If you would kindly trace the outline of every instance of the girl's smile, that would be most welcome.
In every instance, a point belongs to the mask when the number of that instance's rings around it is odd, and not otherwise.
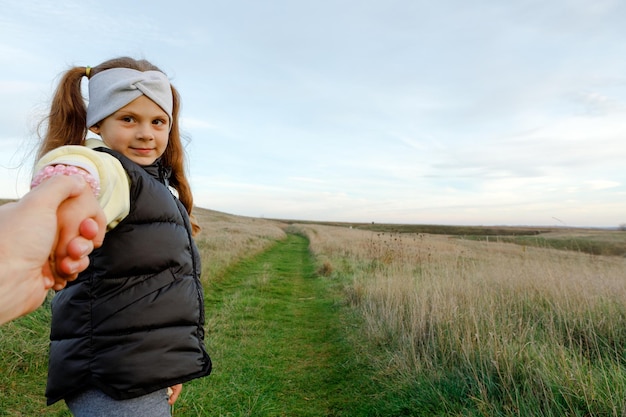
[[[136,163],[143,166],[150,165],[163,155],[168,144],[169,136],[169,118],[166,112],[155,103],[147,97],[142,95],[92,127],[91,131],[101,136],[103,142],[112,149],[121,153]]]
[[[135,152],[143,155],[147,155],[155,149],[151,148],[135,148],[131,147],[131,149],[135,151]]]

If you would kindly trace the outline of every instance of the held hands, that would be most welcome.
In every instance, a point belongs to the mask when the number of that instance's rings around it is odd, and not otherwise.
[[[86,268],[89,262],[87,256],[93,248],[101,245],[104,238],[106,220],[91,190],[84,180],[76,176],[57,176],[47,180],[24,196],[20,201],[3,205],[0,209],[0,282],[0,324],[30,312],[40,306],[50,288],[63,288],[67,280],[75,279],[78,273]],[[47,262],[52,251],[57,262]],[[73,219],[66,210],[73,210]]]
[[[82,192],[63,201],[58,207],[57,214],[58,233],[56,243],[50,256],[49,267],[54,283],[51,288],[58,291],[64,288],[67,282],[76,278],[79,273],[86,269],[89,264],[88,256],[94,248],[100,247],[103,241],[106,227],[106,220],[97,200],[88,186]]]
[[[89,264],[89,260],[88,256],[94,248],[99,247],[102,243],[99,236],[100,231],[103,230],[96,220],[92,218],[87,218],[79,224],[79,235],[70,240],[66,245],[60,242],[57,245],[55,255],[51,255],[49,262],[57,268],[51,268],[51,271],[55,278],[55,285],[51,288],[58,290],[64,288],[65,282],[76,278],[77,274],[86,269]],[[67,252],[65,257],[63,251]],[[52,263],[53,258],[56,262]]]

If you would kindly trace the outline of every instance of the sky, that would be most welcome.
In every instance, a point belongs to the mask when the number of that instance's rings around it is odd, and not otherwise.
[[[619,0],[265,0],[231,0],[130,2],[82,0],[47,1],[0,0],[0,198],[16,198],[28,191],[38,127],[61,74],[72,66],[94,66],[117,55],[148,59],[164,71],[182,96],[181,126],[186,140],[188,171],[196,206],[238,215],[269,218],[331,221],[457,225],[511,225],[616,227],[626,222],[626,2]]]

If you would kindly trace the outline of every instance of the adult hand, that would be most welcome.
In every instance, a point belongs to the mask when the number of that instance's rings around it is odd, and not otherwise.
[[[64,201],[92,192],[83,179],[77,176],[56,176],[45,181],[16,202],[6,204],[0,207],[0,278],[0,324],[25,314],[34,310],[42,304],[49,289],[55,285],[54,277],[48,261],[51,252],[56,246],[58,233],[57,210]],[[72,260],[63,261],[71,264],[77,261],[78,265],[74,277],[85,264],[84,253],[103,240],[105,228],[102,210],[94,210],[93,216],[86,216],[80,221],[80,225],[73,234],[68,232],[66,238],[66,251]],[[87,236],[80,236],[84,231]]]

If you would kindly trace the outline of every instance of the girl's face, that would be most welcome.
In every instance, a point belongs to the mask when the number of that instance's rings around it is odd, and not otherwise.
[[[105,144],[112,149],[121,153],[139,165],[146,166],[151,164],[165,152],[169,138],[169,117],[159,106],[147,97],[142,95],[89,129],[100,136]]]

